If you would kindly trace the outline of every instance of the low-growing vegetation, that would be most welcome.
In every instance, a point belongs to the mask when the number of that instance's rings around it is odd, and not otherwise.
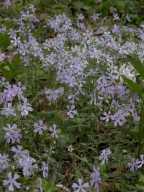
[[[41,192],[144,192],[144,172],[143,168],[144,162],[144,46],[144,4],[143,0],[27,0],[23,1],[13,0],[0,1],[0,111],[0,192],[18,191]]]

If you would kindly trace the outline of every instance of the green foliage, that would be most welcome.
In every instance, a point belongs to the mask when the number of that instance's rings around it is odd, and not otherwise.
[[[7,49],[10,44],[10,40],[8,35],[3,33],[0,33],[0,49],[2,49],[4,51]]]
[[[140,63],[142,62],[137,58],[138,57],[134,55],[130,57],[129,58],[129,59],[131,62],[133,66],[140,75],[143,80],[144,78],[144,63]]]
[[[21,74],[22,70],[22,67],[20,63],[20,58],[17,56],[16,55],[13,59],[6,62],[0,64],[1,68],[0,67],[0,72],[4,75],[5,75],[6,78],[10,80],[15,79],[15,77],[17,77]]]
[[[142,95],[144,93],[144,89],[138,84],[136,83],[124,76],[125,77],[123,77],[125,82],[130,89],[134,92],[140,94],[138,95]]]
[[[43,185],[44,192],[56,192],[56,188],[55,184],[46,180],[43,180],[42,183],[42,187]]]

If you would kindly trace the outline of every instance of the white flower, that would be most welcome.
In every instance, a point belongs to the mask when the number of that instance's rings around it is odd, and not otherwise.
[[[72,153],[74,149],[72,145],[69,145],[67,151],[68,149],[68,152]]]

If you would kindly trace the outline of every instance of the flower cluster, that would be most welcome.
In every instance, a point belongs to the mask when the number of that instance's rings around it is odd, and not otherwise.
[[[128,168],[131,169],[129,170],[133,172],[137,170],[142,167],[143,167],[144,163],[144,155],[142,154],[141,154],[139,159],[133,159],[132,161],[128,163]]]
[[[94,167],[92,172],[90,176],[90,183],[82,181],[84,180],[80,178],[77,182],[72,184],[72,188],[74,192],[87,192],[87,190],[89,190],[93,187],[95,188],[97,192],[99,192],[100,191],[101,177],[99,169],[97,169]]]
[[[0,104],[2,109],[1,109],[0,113],[5,116],[17,116],[15,115],[19,112],[22,117],[24,117],[26,116],[33,110],[30,103],[29,103],[27,98],[24,95],[24,91],[25,89],[20,82],[17,84],[11,84],[2,77],[1,78],[1,83],[2,81],[0,92]]]

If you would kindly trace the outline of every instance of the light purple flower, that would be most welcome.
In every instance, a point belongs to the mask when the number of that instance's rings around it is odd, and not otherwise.
[[[108,89],[111,85],[112,87],[112,83],[108,76],[103,75],[103,76],[100,77],[97,81],[97,89],[101,95],[108,96],[109,94],[109,89]]]
[[[76,116],[77,112],[76,108],[75,110],[75,105],[71,104],[73,105],[68,105],[67,108],[68,111],[67,112],[68,117],[72,119],[73,118]]]
[[[33,111],[33,109],[30,103],[29,104],[26,98],[23,98],[23,104],[22,102],[19,106],[19,109],[21,113],[21,116],[24,117],[28,115],[30,111],[31,113]]]
[[[69,30],[70,28],[71,30],[71,25],[72,25],[71,21],[66,15],[62,14],[63,15],[58,15],[53,18],[50,20],[49,21],[48,25],[53,29],[54,29],[55,32],[65,32]]]
[[[98,192],[100,191],[101,178],[100,173],[98,168],[97,170],[94,166],[92,173],[91,174],[91,181],[90,179],[91,186],[95,187],[97,191]]]
[[[10,102],[14,101],[13,100],[16,96],[21,97],[23,93],[23,90],[26,88],[22,87],[21,83],[18,83],[18,85],[14,84],[15,85],[8,85],[6,89],[4,89],[2,98],[4,103]]]
[[[18,164],[21,169],[22,167],[23,175],[27,177],[31,176],[34,172],[35,171],[36,171],[38,167],[36,163],[36,160],[28,155],[24,155],[18,159]]]
[[[73,191],[76,192],[87,192],[87,191],[89,188],[89,183],[84,183],[82,179],[78,179],[78,181],[77,182],[72,184]]]
[[[129,164],[128,162],[128,167],[130,170],[130,171],[134,172],[140,168],[143,167],[144,163],[144,155],[142,154],[141,154],[139,159],[132,159],[132,160]]]
[[[112,30],[113,33],[120,33],[120,27],[118,25],[114,25],[113,29]]]
[[[16,174],[13,175],[13,177],[11,171],[9,174],[8,172],[7,180],[6,178],[3,182],[3,185],[9,190],[7,191],[12,191],[12,192],[16,190],[14,189],[20,189],[21,188],[21,184],[17,182],[17,179],[20,177]]]
[[[5,53],[1,53],[0,51],[0,62],[4,61],[6,58],[6,57]]]
[[[104,149],[103,149],[100,154],[99,159],[101,162],[101,164],[106,164],[107,163],[109,158],[111,154],[111,150],[108,148]]]
[[[107,114],[107,112],[104,112],[101,118],[100,117],[101,120],[106,122],[110,122],[111,118],[111,113],[110,110]]]
[[[128,163],[128,167],[131,172],[135,172],[137,169],[138,171],[139,165],[140,164],[142,163],[138,160],[140,159],[132,159],[132,161]]]
[[[5,104],[0,113],[1,115],[8,116],[16,116],[16,114],[15,110],[12,105],[12,103],[9,103]]]
[[[48,163],[44,162],[42,162],[42,169],[41,167],[42,171],[43,177],[46,178],[48,177],[49,167],[48,168]]]
[[[12,0],[4,0],[4,5],[7,9],[10,5],[11,7],[12,1]]]
[[[92,20],[95,21],[99,19],[101,15],[100,13],[96,13],[98,14],[93,14],[91,17]]]
[[[119,21],[120,19],[120,18],[117,12],[113,12],[113,17],[114,21]]]
[[[34,123],[34,132],[39,134],[39,135],[43,134],[43,133],[47,128],[43,121],[41,120],[37,121],[39,122]]]
[[[50,133],[52,138],[58,138],[58,135],[60,131],[57,129],[57,125],[55,124],[53,124],[49,129]]]
[[[4,136],[6,140],[7,143],[13,143],[11,144],[18,143],[19,143],[22,137],[21,130],[18,129],[16,124],[11,125],[9,124],[8,123],[6,127],[4,127],[5,132],[5,136]]]
[[[51,102],[56,102],[64,93],[64,88],[62,87],[55,89],[46,89],[45,87],[44,93],[47,99]]]
[[[14,157],[17,159],[25,157],[27,155],[29,155],[29,151],[27,150],[23,150],[23,147],[19,145],[17,146],[13,146],[11,149],[11,150],[14,154]]]
[[[0,173],[8,168],[9,164],[9,160],[7,155],[3,154],[4,155],[0,154]]]
[[[123,108],[119,109],[116,113],[111,116],[111,120],[113,121],[115,127],[116,126],[121,126],[125,123],[126,123],[127,118],[130,114],[129,111],[126,110],[126,108]]]

